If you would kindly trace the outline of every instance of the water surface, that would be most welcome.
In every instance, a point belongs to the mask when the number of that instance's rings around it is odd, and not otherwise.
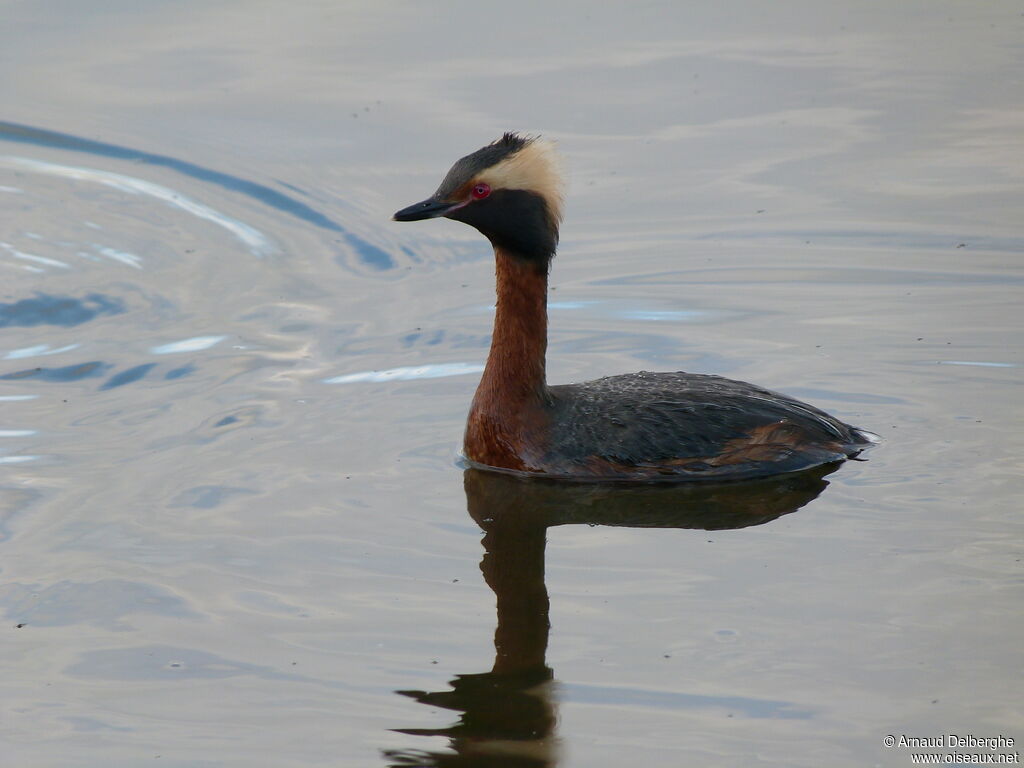
[[[1021,408],[1024,221],[1024,18],[1012,4],[654,3],[607,9],[581,4],[156,3],[10,3],[3,13],[0,139],[0,614],[4,617],[0,741],[5,763],[39,766],[474,765],[498,750],[503,766],[908,766],[909,750],[882,746],[886,734],[1024,737],[1021,703]],[[549,375],[555,383],[642,369],[722,373],[797,395],[885,438],[868,460],[770,487],[699,492],[538,488],[467,474],[455,463],[463,422],[489,341],[494,276],[486,242],[456,222],[393,225],[390,213],[431,193],[452,161],[511,128],[558,138],[569,171],[570,201],[552,279]]]

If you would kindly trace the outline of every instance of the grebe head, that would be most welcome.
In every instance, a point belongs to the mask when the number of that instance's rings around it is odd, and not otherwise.
[[[426,200],[398,211],[393,218],[397,221],[414,221],[442,216],[469,224],[486,236],[495,247],[528,259],[546,263],[554,253],[558,240],[558,229],[562,214],[562,180],[557,157],[552,144],[539,138],[506,133],[503,137],[459,160],[451,168],[436,192]]]

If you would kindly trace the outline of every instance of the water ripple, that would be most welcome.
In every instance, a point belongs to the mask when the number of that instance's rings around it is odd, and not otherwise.
[[[112,367],[110,364],[99,361],[90,361],[90,362],[57,368],[44,368],[38,367],[1,375],[0,380],[9,380],[34,379],[51,382],[64,382],[77,381],[85,378],[101,376]]]
[[[136,366],[114,375],[109,380],[99,387],[100,392],[133,383],[143,378],[150,370],[156,366],[155,362]]]
[[[970,366],[986,367],[1005,368],[1009,368],[1018,367],[1017,364],[1002,362],[978,361],[948,360],[941,360],[939,364],[947,365]]]
[[[358,372],[325,379],[324,383],[335,384],[365,382],[381,382],[403,380],[425,379],[464,375],[483,372],[484,366],[479,364],[456,362],[457,363],[431,364],[421,366],[401,367],[390,369]]]
[[[0,140],[5,140],[90,154],[168,168],[184,175],[247,195],[263,203],[321,228],[342,234],[345,241],[356,253],[364,264],[377,271],[393,270],[397,263],[390,253],[343,227],[322,213],[299,201],[268,186],[207,168],[169,156],[137,150],[83,138],[69,134],[13,123],[0,121]],[[2,191],[21,192],[18,188],[6,187]]]
[[[66,269],[71,269],[70,265],[61,261],[24,252],[14,248],[11,244],[4,242],[0,242],[0,247],[8,251],[13,257],[18,259],[48,266]]]
[[[28,327],[42,325],[53,325],[65,327],[71,327],[90,321],[99,315],[116,315],[124,313],[125,309],[123,302],[119,299],[96,293],[91,293],[80,299],[69,296],[60,296],[38,293],[35,297],[9,303],[0,303],[0,328],[11,326]]]
[[[44,344],[23,348],[11,350],[2,358],[6,360],[17,359],[24,359],[33,357],[54,355],[59,354],[79,348],[81,345],[76,343],[60,347],[51,349],[48,344]]]
[[[153,347],[149,350],[152,354],[161,355],[184,352],[191,352],[204,350],[214,346],[228,337],[222,335],[217,336],[204,336],[194,337]]]
[[[134,177],[97,169],[64,165],[14,156],[0,156],[0,164],[19,170],[56,176],[100,184],[128,194],[140,194],[147,195],[202,219],[207,220],[229,231],[249,248],[257,256],[266,255],[274,250],[268,238],[250,225],[232,218],[167,187]]]

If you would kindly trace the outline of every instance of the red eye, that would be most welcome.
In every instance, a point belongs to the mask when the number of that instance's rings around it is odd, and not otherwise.
[[[485,183],[477,183],[472,190],[472,197],[477,200],[486,198],[490,195],[491,189],[489,185]]]

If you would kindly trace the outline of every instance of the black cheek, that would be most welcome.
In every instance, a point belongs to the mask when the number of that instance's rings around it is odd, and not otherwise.
[[[494,246],[513,252],[523,257],[545,261],[552,256],[557,245],[557,229],[550,218],[543,198],[534,193],[520,190],[496,190],[488,197],[474,202],[450,214],[450,218],[462,221],[475,227],[490,240]]]

